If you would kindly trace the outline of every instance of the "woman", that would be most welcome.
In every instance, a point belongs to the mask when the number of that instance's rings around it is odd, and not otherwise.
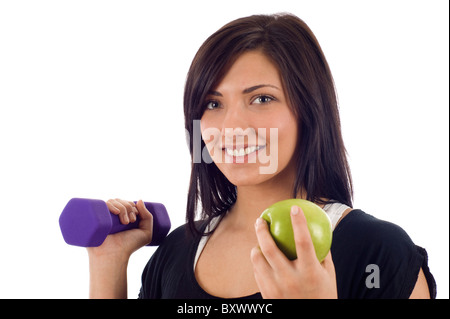
[[[185,124],[191,138],[189,144],[192,160],[192,167],[187,206],[187,223],[172,232],[154,254],[143,272],[140,298],[426,298],[435,297],[435,282],[428,268],[425,250],[415,245],[401,227],[377,219],[352,206],[352,183],[341,133],[334,83],[328,65],[317,41],[308,26],[296,16],[286,14],[250,16],[230,22],[208,38],[194,57],[186,82],[184,100]],[[91,281],[91,297],[126,297],[126,267],[130,254],[151,240],[152,217],[140,200],[137,204],[118,199],[108,201],[109,209],[120,216],[122,223],[134,221],[139,213],[141,217],[140,228],[112,235],[99,247],[89,249]],[[276,246],[269,233],[267,224],[259,217],[262,211],[273,203],[288,198],[305,198],[323,207],[331,219],[334,231],[331,251],[321,264],[316,258],[303,213],[299,207],[292,206],[291,215],[298,259],[289,261]],[[195,221],[198,209],[202,219]]]

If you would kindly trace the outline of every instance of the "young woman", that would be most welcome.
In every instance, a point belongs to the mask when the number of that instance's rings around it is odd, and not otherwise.
[[[341,133],[334,83],[326,60],[314,35],[303,21],[291,14],[250,16],[230,22],[208,38],[194,57],[186,82],[184,100],[185,124],[190,136],[192,167],[187,206],[186,224],[173,231],[153,255],[144,270],[140,298],[411,298],[430,298],[436,295],[434,279],[428,268],[426,251],[416,245],[400,227],[378,219],[352,207],[352,183]],[[120,216],[122,223],[134,221],[138,213],[142,218],[138,229],[110,235],[100,247],[89,248],[91,297],[126,297],[126,269],[130,254],[151,240],[152,217],[141,201],[137,203],[116,199],[107,201],[109,209]],[[331,251],[322,263],[317,260],[302,210],[293,205],[291,215],[298,258],[292,261],[287,259],[272,240],[266,222],[259,217],[263,210],[275,202],[289,198],[305,198],[323,207],[331,219],[334,231]],[[195,221],[197,211],[201,212],[201,220]]]

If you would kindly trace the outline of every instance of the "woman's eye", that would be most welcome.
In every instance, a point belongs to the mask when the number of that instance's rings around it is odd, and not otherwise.
[[[252,103],[257,104],[265,104],[271,102],[275,100],[273,97],[266,95],[260,95],[255,98]]]
[[[219,102],[215,101],[210,101],[206,103],[206,108],[210,110],[212,110],[218,108],[220,106]]]

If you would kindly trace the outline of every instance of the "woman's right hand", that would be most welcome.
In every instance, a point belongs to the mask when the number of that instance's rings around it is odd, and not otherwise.
[[[153,216],[146,208],[142,200],[136,203],[119,199],[109,199],[106,204],[109,210],[114,214],[119,215],[120,222],[124,224],[136,221],[136,215],[140,216],[139,228],[132,229],[108,235],[105,240],[100,246],[87,248],[89,257],[90,283],[90,298],[127,298],[127,267],[129,258],[134,251],[151,242],[153,225]]]
[[[99,247],[89,247],[88,252],[90,257],[116,257],[127,260],[133,252],[146,245],[151,242],[153,225],[153,216],[147,209],[143,201],[139,200],[136,204],[133,202],[120,199],[109,199],[106,204],[111,213],[118,215],[121,223],[126,224],[136,221],[137,215],[140,215],[139,228],[128,230],[108,235],[104,242]]]

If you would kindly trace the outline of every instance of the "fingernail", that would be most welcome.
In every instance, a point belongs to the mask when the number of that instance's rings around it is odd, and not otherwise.
[[[299,211],[298,207],[295,205],[291,207],[291,214],[294,215],[298,215]]]

